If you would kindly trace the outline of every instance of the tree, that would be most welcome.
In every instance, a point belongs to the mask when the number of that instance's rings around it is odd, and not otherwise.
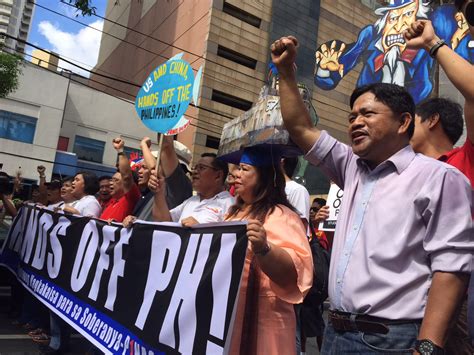
[[[19,81],[19,77],[22,72],[22,58],[18,55],[7,53],[1,50],[0,46],[0,98],[3,98],[18,88]]]
[[[86,15],[90,16],[96,13],[96,7],[92,6],[92,0],[63,0],[66,2],[76,7],[81,12],[83,16],[87,16]]]
[[[92,4],[93,0],[59,0],[61,1],[69,4],[77,8],[81,12],[83,16],[88,16],[95,15],[97,9],[94,5],[93,7]],[[120,4],[119,0],[115,0],[115,1],[114,5],[118,5]],[[139,2],[142,0],[136,0]]]

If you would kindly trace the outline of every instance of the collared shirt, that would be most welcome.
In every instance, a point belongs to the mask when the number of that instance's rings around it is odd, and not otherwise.
[[[105,210],[111,202],[112,200],[112,198],[110,198],[107,200],[103,200],[100,198],[97,199],[103,211],[104,210]]]
[[[166,184],[166,201],[169,208],[172,209],[179,205],[192,196],[192,185],[190,180],[186,175],[182,167],[178,165],[171,175],[165,178]],[[138,203],[135,209],[134,214],[137,218],[142,220],[153,221],[153,210],[154,200],[153,198],[154,194],[150,192],[144,199],[142,206],[140,210],[138,210]]]
[[[118,199],[114,198],[111,198],[111,202],[108,204],[106,209],[101,213],[100,219],[108,220],[112,219],[118,222],[122,222],[125,217],[132,214],[134,208],[141,196],[140,191],[137,185],[133,184],[131,188],[128,192]]]
[[[81,216],[93,217],[96,218],[100,216],[102,209],[99,202],[97,200],[94,195],[85,195],[80,199],[73,202],[71,206],[77,210]]]
[[[220,222],[224,220],[224,215],[228,212],[229,207],[233,205],[235,201],[228,191],[224,191],[217,194],[213,197],[209,199],[203,199],[198,195],[191,197],[175,208],[169,211],[173,222],[179,222],[188,217],[192,217],[200,223],[205,223]]]
[[[456,169],[446,164],[413,152],[409,145],[372,170],[352,152],[350,147],[337,141],[323,131],[321,136],[306,156],[310,162],[317,165],[337,184],[344,189],[344,196],[336,229],[331,260],[329,282],[329,293],[331,308],[354,313],[359,313],[391,319],[418,319],[423,318],[432,276],[435,271],[470,273],[472,255],[474,248],[473,238],[471,188],[467,179]]]
[[[439,157],[439,160],[447,163],[457,168],[470,180],[471,186],[474,186],[474,144],[467,137],[463,146],[454,149]]]

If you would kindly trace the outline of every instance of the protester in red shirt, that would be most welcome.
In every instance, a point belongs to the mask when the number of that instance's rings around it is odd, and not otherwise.
[[[114,138],[113,143],[114,148],[118,153],[118,169],[119,171],[114,174],[111,180],[111,200],[99,218],[110,221],[122,222],[124,218],[132,213],[136,204],[139,200],[141,195],[138,187],[135,183],[133,179],[132,171],[128,157],[123,153],[124,145],[124,141],[120,138]]]
[[[111,176],[104,175],[104,176],[99,177],[99,191],[97,199],[99,202],[103,211],[105,209],[111,200]]]
[[[463,123],[462,107],[458,104],[448,99],[442,98],[433,98],[424,101],[417,106],[415,118],[415,131],[411,141],[411,145],[415,151],[436,159],[443,161],[459,169],[470,181],[473,187],[474,175],[474,146],[468,135],[464,144],[457,148],[452,148],[462,135],[464,122]]]

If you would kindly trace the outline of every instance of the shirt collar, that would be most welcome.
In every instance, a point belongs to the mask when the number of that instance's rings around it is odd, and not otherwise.
[[[398,174],[401,174],[409,165],[415,157],[415,153],[412,148],[410,144],[406,146],[397,152],[385,161],[378,165],[372,172],[379,171],[387,166],[388,162],[389,163],[394,166]],[[362,158],[358,158],[357,163],[360,167],[362,166],[369,171],[371,170],[366,163]]]
[[[208,200],[214,200],[224,198],[226,198],[228,195],[231,196],[229,192],[226,190],[225,190],[218,193],[212,197],[207,199],[201,199],[200,195],[197,195],[201,201]]]

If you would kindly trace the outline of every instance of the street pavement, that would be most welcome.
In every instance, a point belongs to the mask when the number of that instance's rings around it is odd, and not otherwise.
[[[35,355],[39,354],[38,345],[32,341],[25,331],[20,327],[12,325],[13,319],[8,317],[8,311],[10,303],[10,287],[2,285],[0,288],[0,355]],[[70,352],[64,353],[70,355],[83,354],[89,349],[89,342],[79,334],[73,334],[71,338]]]
[[[8,318],[8,311],[10,303],[10,287],[6,286],[0,279],[0,355],[34,355],[39,354],[38,345],[32,341],[25,331],[20,327],[12,325],[13,319]],[[88,341],[79,334],[73,334],[71,337],[70,352],[64,353],[68,355],[85,354],[90,346]],[[319,351],[317,349],[316,338],[309,338],[307,342],[306,355],[319,355]]]

